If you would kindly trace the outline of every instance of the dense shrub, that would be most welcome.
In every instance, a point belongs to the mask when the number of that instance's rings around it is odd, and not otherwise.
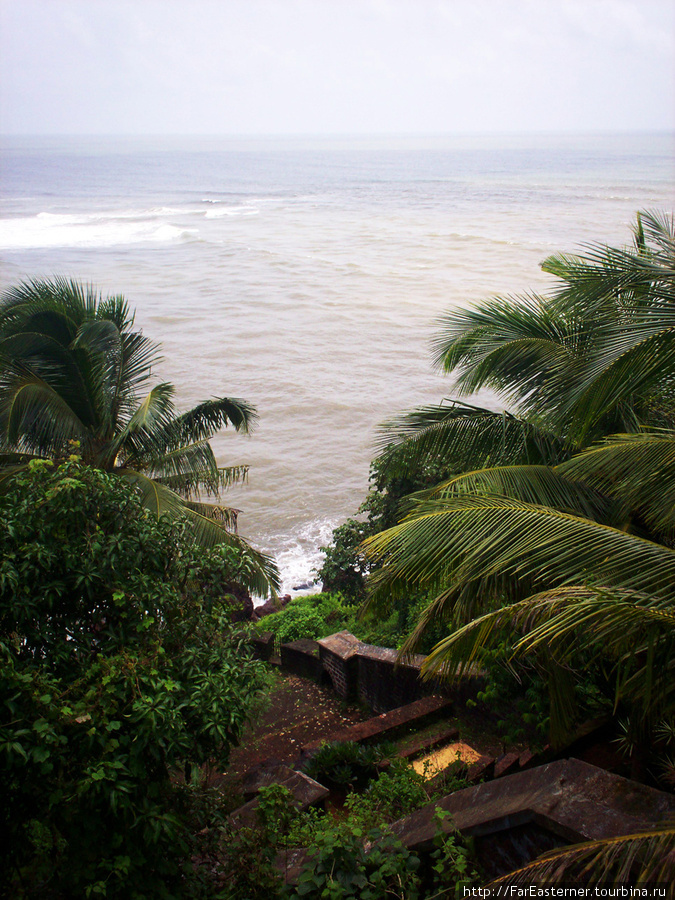
[[[386,758],[395,748],[391,745],[366,746],[347,741],[336,741],[322,744],[305,765],[305,772],[311,777],[329,787],[360,788],[377,775],[377,763]]]
[[[407,762],[398,761],[363,793],[349,793],[340,817],[311,808],[304,812],[297,810],[287,789],[277,784],[261,791],[259,812],[261,827],[250,839],[258,848],[257,859],[252,859],[252,869],[259,873],[260,884],[267,884],[268,893],[257,889],[250,873],[241,871],[231,841],[236,845],[236,836],[227,835],[226,858],[231,859],[226,868],[235,875],[233,897],[261,898],[268,897],[313,897],[404,898],[408,900],[460,896],[462,887],[476,884],[478,879],[472,845],[449,827],[448,814],[439,809],[435,815],[437,828],[430,853],[421,856],[408,850],[388,831],[388,824],[424,805],[437,796]],[[270,890],[269,845],[281,851],[302,846],[309,848],[309,857],[299,877],[297,888]],[[244,855],[251,859],[250,850],[243,848]],[[455,789],[466,786],[458,780]]]
[[[0,741],[0,871],[12,897],[176,897],[190,894],[190,835],[185,825],[186,795],[174,787],[175,776],[209,760],[225,763],[258,688],[257,668],[230,633],[228,597],[219,597],[216,585],[236,580],[237,559],[228,548],[208,554],[188,544],[182,524],[151,517],[142,507],[133,489],[118,478],[81,466],[74,458],[60,466],[33,462],[26,473],[15,477],[0,500]]]
[[[274,633],[281,644],[303,638],[313,640],[321,638],[353,626],[355,622],[355,609],[345,602],[339,594],[324,593],[297,597],[283,610],[264,617],[258,627],[258,631]]]
[[[419,610],[426,605],[428,599],[403,601],[388,616],[383,617],[375,612],[362,615],[360,609],[336,592],[295,597],[283,610],[264,617],[257,627],[258,632],[273,632],[280,643],[302,639],[317,640],[343,630],[347,630],[366,643],[394,649],[398,649],[418,621]],[[436,629],[430,629],[420,644],[420,652],[426,652],[447,633],[440,622]]]

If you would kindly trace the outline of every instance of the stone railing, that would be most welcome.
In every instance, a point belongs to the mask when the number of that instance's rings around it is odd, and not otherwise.
[[[403,662],[399,660],[396,651],[363,643],[346,630],[317,641],[302,640],[280,645],[280,654],[283,667],[294,674],[331,684],[337,695],[346,700],[359,700],[365,703],[377,714],[406,705],[431,694],[446,693],[445,688],[436,681],[421,681],[420,670],[425,657],[416,656]],[[272,636],[262,635],[253,640],[254,655],[268,660],[272,651]],[[472,697],[480,688],[482,679],[469,677],[462,680],[461,693]]]

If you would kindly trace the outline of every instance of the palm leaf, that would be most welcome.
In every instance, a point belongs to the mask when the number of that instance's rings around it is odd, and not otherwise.
[[[456,385],[466,395],[487,386],[495,390],[506,399],[527,409],[544,408],[546,399],[550,401],[551,385],[558,391],[560,380],[567,382],[578,362],[569,345],[570,324],[564,317],[556,315],[544,298],[531,294],[517,297],[491,299],[474,309],[452,311],[439,321],[440,331],[432,343],[434,363],[446,371],[458,370]]]
[[[90,442],[86,427],[62,396],[40,377],[27,371],[14,380],[10,391],[0,396],[0,434],[7,445],[29,451],[36,450],[42,453],[60,455],[71,440],[78,440],[85,446]]]
[[[185,518],[189,521],[195,542],[207,548],[222,544],[234,547],[241,553],[245,565],[241,578],[244,586],[262,596],[278,591],[280,583],[277,567],[271,558],[253,548],[241,537],[227,530],[218,520],[216,516],[204,514],[205,510],[198,504],[187,503],[175,492],[140,472],[130,469],[121,469],[118,473],[137,487],[143,504],[156,518],[166,515]]]
[[[610,502],[602,492],[582,482],[577,482],[565,477],[560,469],[556,470],[544,465],[529,465],[515,466],[511,465],[480,469],[463,473],[419,494],[417,502],[431,499],[448,500],[468,494],[479,494],[485,496],[507,497],[529,504],[549,507],[581,515],[599,521],[606,521],[611,512]]]
[[[381,429],[383,450],[380,456],[386,471],[392,474],[408,471],[430,461],[441,461],[458,469],[475,468],[489,464],[556,463],[567,457],[568,452],[563,441],[537,424],[515,416],[506,411],[498,412],[451,400],[447,405],[423,407],[403,415],[384,424]]]
[[[366,555],[382,567],[372,576],[377,588],[404,589],[414,585],[422,587],[443,583],[447,587],[454,587],[476,579],[497,575],[507,575],[520,579],[525,576],[548,586],[597,580],[606,585],[653,594],[658,597],[670,597],[675,573],[675,551],[606,525],[548,507],[535,506],[512,499],[466,495],[451,500],[433,500],[420,503],[414,514],[399,525],[371,537],[363,544]]]
[[[230,424],[238,431],[248,433],[257,417],[256,409],[244,400],[224,397],[202,402],[177,418],[175,427],[180,440],[206,440],[213,436],[216,432]]]
[[[558,467],[557,471],[563,476],[584,481],[600,490],[621,500],[624,505],[638,513],[654,531],[671,534],[675,526],[675,434],[670,432],[614,435]]]
[[[672,899],[675,894],[675,827],[671,825],[644,832],[595,840],[550,851],[519,869],[489,883],[486,887],[500,893],[511,885],[553,885],[563,883],[583,884],[586,888],[605,887],[609,884],[638,886],[659,885],[666,886],[666,896]]]

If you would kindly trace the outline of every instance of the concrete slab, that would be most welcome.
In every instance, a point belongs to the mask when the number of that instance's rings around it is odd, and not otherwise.
[[[341,659],[346,660],[354,656],[359,650],[361,643],[354,635],[347,631],[343,631],[322,639],[317,642],[321,648],[333,654]]]
[[[484,780],[492,779],[494,775],[495,760],[492,756],[484,755],[477,759],[473,764],[468,767],[466,779],[474,783]]]
[[[478,837],[498,833],[530,823],[568,843],[599,839],[653,829],[659,823],[675,816],[675,797],[610,773],[575,759],[557,761],[547,765],[506,776],[459,791],[421,809],[392,825],[392,829],[409,849],[425,851],[431,849],[436,827],[433,816],[436,807],[446,810],[453,817],[443,826],[446,831],[457,829],[465,834]]]
[[[497,778],[512,773],[520,768],[520,754],[517,752],[512,752],[503,755],[496,760],[494,770],[494,777]]]
[[[245,775],[243,781],[245,796],[256,795],[253,799],[230,814],[227,821],[238,827],[254,827],[257,823],[256,810],[259,804],[259,799],[257,795],[261,788],[276,784],[281,784],[289,790],[297,807],[301,810],[323,803],[329,794],[329,790],[302,772],[295,771],[284,765],[274,765],[267,767],[258,767],[249,774]]]

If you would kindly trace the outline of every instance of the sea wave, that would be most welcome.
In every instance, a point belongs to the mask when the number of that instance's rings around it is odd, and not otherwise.
[[[144,243],[158,243],[177,242],[193,239],[198,233],[196,229],[184,228],[166,221],[166,216],[175,213],[173,209],[165,207],[139,211],[130,210],[117,213],[63,214],[41,212],[34,216],[0,219],[0,248],[5,250],[59,247],[104,247]]]
[[[319,548],[330,543],[333,529],[338,525],[338,520],[324,517],[299,524],[282,534],[274,535],[272,551],[279,567],[282,581],[281,593],[295,596],[320,591],[322,585],[316,579],[316,571],[323,563],[323,554]]]
[[[219,207],[207,210],[205,214],[205,218],[211,219],[211,218],[230,217],[258,215],[260,211],[254,207],[248,206],[231,206],[229,207]]]

